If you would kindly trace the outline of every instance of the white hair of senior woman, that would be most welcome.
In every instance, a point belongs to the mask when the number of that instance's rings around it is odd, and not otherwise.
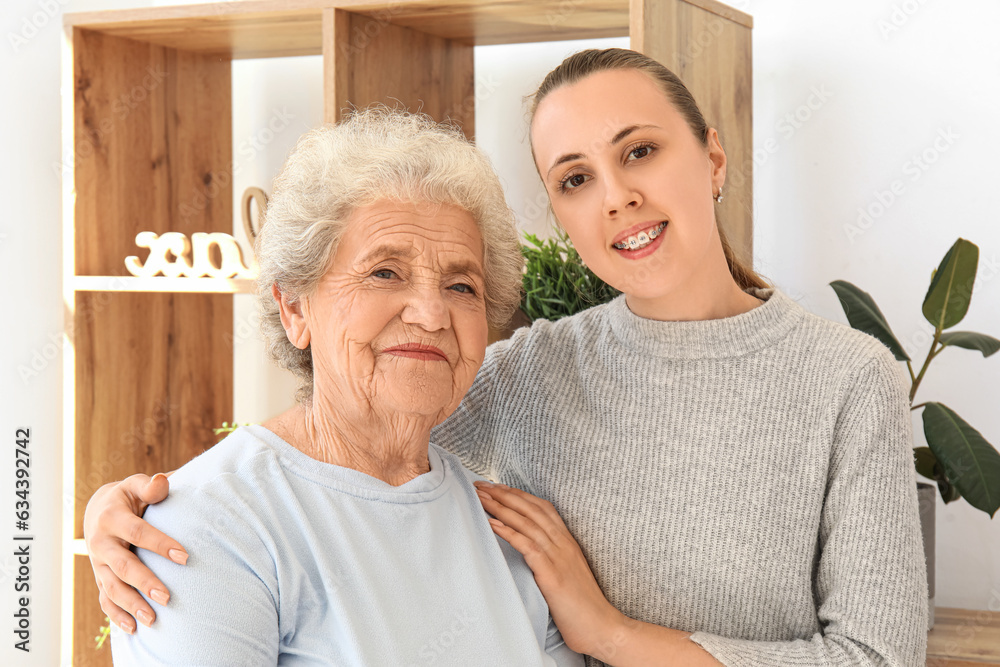
[[[451,204],[470,212],[483,239],[486,317],[491,325],[500,328],[508,322],[519,302],[523,262],[512,210],[507,206],[500,183],[487,157],[468,141],[457,128],[436,122],[426,115],[375,107],[352,112],[342,122],[310,131],[300,138],[273,182],[273,190],[255,246],[260,273],[256,284],[262,331],[271,359],[301,378],[296,398],[304,404],[312,397],[313,369],[310,349],[300,350],[287,339],[271,289],[274,284],[293,302],[312,293],[329,266],[349,217],[357,208],[383,200]]]

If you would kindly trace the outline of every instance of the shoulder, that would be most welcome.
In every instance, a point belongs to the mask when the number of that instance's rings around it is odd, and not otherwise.
[[[815,375],[815,382],[827,385],[831,401],[829,407],[833,421],[842,427],[845,421],[855,419],[860,411],[873,420],[883,419],[887,414],[909,409],[909,379],[904,368],[887,346],[875,337],[845,324],[806,312],[799,332],[791,337],[791,343],[808,352],[810,360],[803,364],[803,370]]]
[[[241,427],[208,450],[190,461],[170,476],[171,493],[181,489],[208,489],[223,482],[228,478],[236,478],[250,480],[266,475],[278,462],[277,454],[267,443],[246,427]]]
[[[498,369],[530,368],[530,362],[540,359],[549,360],[575,357],[595,339],[609,332],[609,311],[613,304],[608,303],[595,306],[577,314],[554,321],[539,319],[533,321],[531,325],[515,330],[510,338],[493,344],[487,350],[484,366]]]
[[[268,491],[280,487],[276,482],[282,474],[279,456],[270,446],[245,428],[240,428],[204,453],[187,463],[170,476],[170,488],[168,496],[163,502],[149,506],[145,516],[147,521],[180,540],[191,531],[199,532],[210,525],[220,534],[250,534],[249,525],[257,514],[273,512],[272,504],[285,502]]]

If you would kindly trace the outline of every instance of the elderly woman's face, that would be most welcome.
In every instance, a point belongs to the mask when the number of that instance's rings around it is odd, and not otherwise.
[[[313,356],[315,395],[368,402],[374,409],[434,417],[440,422],[457,407],[483,362],[488,330],[485,312],[482,237],[470,213],[452,205],[383,201],[356,209],[348,222],[331,264],[314,293],[302,299],[301,310]]]

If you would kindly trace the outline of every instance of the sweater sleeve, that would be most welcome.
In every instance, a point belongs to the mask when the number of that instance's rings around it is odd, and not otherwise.
[[[927,586],[912,451],[912,429],[907,390],[897,364],[888,349],[880,349],[875,358],[864,364],[840,398],[825,497],[818,537],[818,557],[814,577],[814,592],[821,631],[809,639],[781,642],[745,641],[696,631],[691,638],[725,665],[733,667],[837,666],[870,666],[915,667],[924,665],[926,652]]]
[[[140,625],[132,636],[112,627],[112,648],[114,665],[185,665],[196,666],[251,665],[277,665],[280,639],[277,601],[262,578],[268,578],[273,566],[263,546],[233,512],[218,513],[220,502],[188,490],[172,489],[170,498],[160,504],[150,506],[145,515],[148,521],[188,546],[191,555],[186,566],[178,565],[146,550],[137,549],[137,555],[169,589],[171,596],[168,606],[161,606],[147,599],[158,615],[151,628]]]

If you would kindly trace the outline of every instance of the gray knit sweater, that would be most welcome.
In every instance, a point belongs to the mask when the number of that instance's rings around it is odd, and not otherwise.
[[[579,541],[608,600],[631,618],[695,633],[690,637],[725,665],[754,667],[796,665],[924,665],[926,645],[927,585],[918,514],[907,391],[899,364],[878,339],[809,313],[778,289],[749,290],[766,302],[744,314],[717,320],[662,323],[632,315],[623,297],[558,322],[538,321],[491,348],[472,388],[456,413],[433,432],[432,441],[458,454],[471,470],[551,500]]]

